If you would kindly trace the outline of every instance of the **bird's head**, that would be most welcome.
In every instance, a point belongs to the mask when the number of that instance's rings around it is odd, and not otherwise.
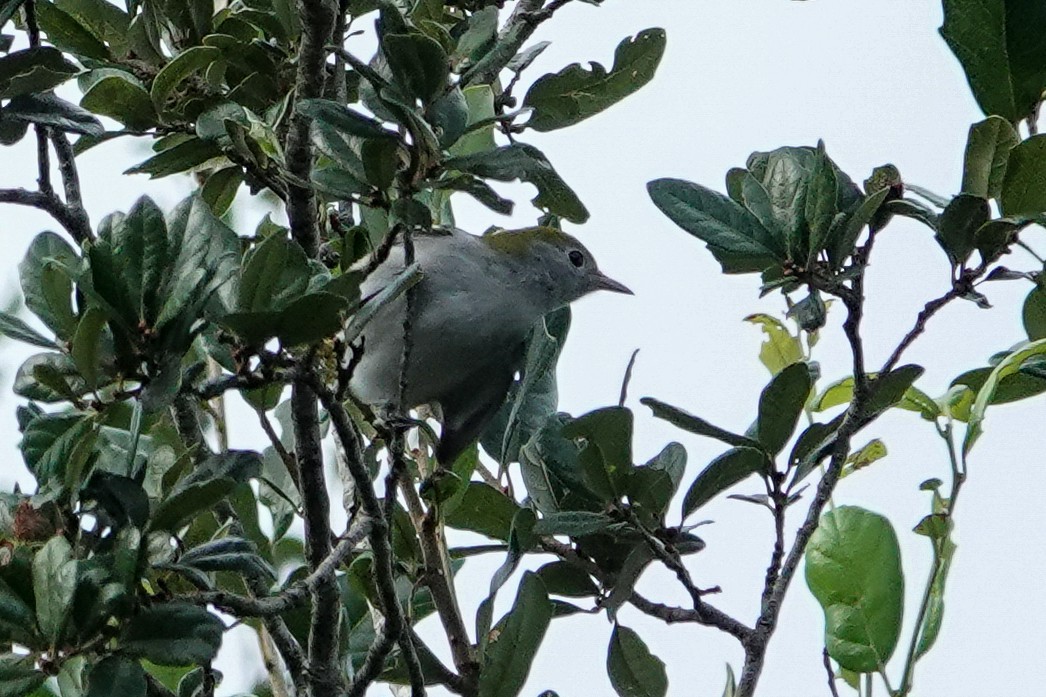
[[[632,294],[628,287],[602,273],[598,267],[590,251],[574,237],[550,227],[536,227],[515,231],[499,231],[487,235],[482,238],[489,246],[511,260],[520,273],[525,275],[527,282],[537,284],[547,296],[549,310],[567,304],[591,292],[602,290]]]

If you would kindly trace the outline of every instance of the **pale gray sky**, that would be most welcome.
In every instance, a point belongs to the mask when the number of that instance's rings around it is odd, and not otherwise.
[[[949,195],[958,191],[967,128],[981,117],[958,66],[936,31],[941,22],[940,3],[881,0],[875,3],[701,0],[606,0],[605,6],[568,5],[534,37],[554,42],[530,71],[531,79],[575,61],[610,62],[618,40],[652,25],[667,29],[668,50],[654,82],[625,102],[575,128],[523,137],[541,148],[593,212],[588,225],[569,228],[591,248],[605,271],[634,288],[635,298],[606,294],[576,304],[573,329],[560,365],[561,408],[576,414],[615,402],[629,352],[641,348],[629,395],[636,414],[636,460],[643,461],[673,439],[686,445],[690,463],[684,485],[721,449],[718,444],[690,436],[652,418],[637,398],[652,395],[736,430],[747,427],[768,374],[757,360],[761,332],[741,319],[752,312],[783,313],[783,302],[776,294],[760,300],[755,276],[724,277],[706,248],[660,215],[646,196],[645,182],[661,176],[680,177],[722,190],[726,169],[743,164],[750,151],[825,141],[831,158],[858,182],[884,161],[896,164],[906,180]],[[919,665],[914,696],[1033,694],[1046,680],[1041,654],[1046,636],[1046,609],[1041,602],[1043,508],[1040,504],[1046,436],[1042,399],[990,410],[985,433],[973,454],[954,536],[959,548],[950,576],[943,630],[936,647]],[[906,640],[930,560],[929,543],[909,530],[928,511],[928,495],[916,488],[925,478],[947,475],[947,460],[931,425],[907,411],[889,414],[860,438],[882,437],[890,456],[841,483],[834,501],[861,505],[888,516],[898,528],[907,583]],[[890,226],[878,242],[867,288],[870,299],[864,332],[872,366],[882,362],[926,300],[947,289],[948,265],[927,229],[903,221]],[[700,530],[709,547],[687,561],[698,585],[723,587],[715,604],[751,624],[771,546],[771,522],[764,510],[721,498],[698,513],[716,522]],[[928,368],[918,386],[938,396],[954,376],[1023,338],[1018,309],[1028,286],[1006,282],[984,288],[996,308],[985,312],[966,302],[945,309],[906,357]],[[739,671],[742,653],[733,639],[697,625],[665,626],[626,608],[620,615],[667,665],[671,695],[719,696],[728,661]],[[523,695],[554,688],[563,697],[610,697],[604,659],[611,628],[605,617],[580,615],[553,622]],[[786,697],[828,694],[821,659],[822,613],[800,577],[792,587],[763,675],[760,695]],[[145,152],[114,144],[97,148],[81,160],[85,200],[95,221],[147,192],[167,207],[187,193],[190,182],[118,175]],[[8,261],[0,271],[8,288],[15,285],[15,267],[33,233],[53,226],[44,216],[7,206],[1,219]],[[457,210],[459,226],[477,233],[494,223],[508,227],[533,223],[529,187],[499,187],[521,202],[510,220],[463,201]],[[850,360],[834,313],[816,351],[826,382],[844,376]],[[20,460],[9,388],[15,364],[30,352],[5,344],[2,441],[12,464]],[[465,613],[473,613],[500,558],[467,564],[459,577]],[[33,170],[31,138],[0,153],[0,186],[32,183],[13,176]],[[222,654],[226,695],[246,687],[244,646],[230,642]],[[650,571],[639,584],[643,593],[663,603],[686,603],[672,576]],[[262,447],[253,423],[235,423],[235,445]],[[439,639],[438,622],[423,622],[422,635]],[[507,608],[514,594],[510,587],[500,594],[499,611]],[[1008,265],[1031,269],[1034,263],[1015,254]],[[0,477],[7,488],[17,467],[11,464]],[[900,659],[889,666],[893,683],[899,681]],[[762,487],[752,480],[737,490],[753,493]],[[1043,233],[1035,229],[1028,238],[1042,245]],[[257,219],[244,213],[244,229]]]

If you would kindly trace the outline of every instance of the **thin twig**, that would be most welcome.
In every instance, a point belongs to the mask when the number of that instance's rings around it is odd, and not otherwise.
[[[81,236],[85,239],[93,239],[93,233],[88,215],[83,204],[79,178],[75,162],[75,154],[66,134],[56,129],[47,129],[55,151],[59,172],[62,178],[65,196],[65,205]]]
[[[831,664],[831,660],[827,648],[825,647],[822,653],[824,666],[827,674],[829,690],[830,690],[832,697],[840,697],[835,683],[836,677]]]

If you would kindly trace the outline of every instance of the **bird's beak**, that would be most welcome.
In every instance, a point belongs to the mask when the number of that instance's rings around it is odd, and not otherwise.
[[[626,294],[634,295],[633,291],[623,284],[599,272],[595,280],[595,289],[600,290],[604,290]]]

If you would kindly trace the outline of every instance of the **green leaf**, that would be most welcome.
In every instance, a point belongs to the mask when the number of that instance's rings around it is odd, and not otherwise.
[[[15,120],[52,127],[63,131],[97,137],[103,135],[105,131],[100,121],[85,109],[59,98],[51,93],[35,95],[20,95],[12,99],[4,109],[4,119]]]
[[[646,645],[635,631],[621,625],[615,625],[611,638],[607,656],[607,671],[614,690],[621,697],[665,697],[668,689],[668,681],[664,663],[650,652]]]
[[[919,634],[914,657],[916,661],[930,651],[937,639],[943,619],[944,607],[944,594],[947,578],[956,548],[955,543],[947,536],[938,541],[934,541],[934,574],[927,598],[927,608],[921,625],[918,630]]]
[[[615,522],[609,516],[599,513],[584,511],[565,511],[549,514],[540,520],[534,525],[533,532],[538,535],[563,535],[571,537],[580,537],[597,533],[606,529]]]
[[[1046,289],[1041,286],[1036,286],[1025,299],[1022,310],[1023,325],[1030,341],[1034,341],[1046,338]]]
[[[803,350],[799,338],[792,335],[781,321],[769,315],[763,314],[753,314],[745,317],[745,321],[758,325],[762,329],[766,336],[760,348],[759,358],[765,367],[775,376],[788,366],[803,360]]]
[[[767,454],[761,450],[748,447],[734,447],[716,458],[698,474],[685,495],[682,507],[684,519],[719,494],[755,473],[766,472],[769,464]]]
[[[939,216],[937,240],[945,250],[953,264],[962,264],[974,250],[977,230],[990,218],[990,208],[986,199],[968,194],[959,194],[948,205]]]
[[[238,537],[225,537],[201,544],[185,552],[178,560],[178,565],[191,567],[206,572],[227,571],[240,573],[247,577],[262,578],[269,584],[276,580],[275,570],[260,557],[256,547],[252,542]]]
[[[678,226],[706,243],[709,249],[723,268],[724,273],[760,272],[783,261],[786,256],[785,249],[769,230],[749,211],[722,194],[693,183],[676,179],[659,179],[647,183],[648,193],[657,207]]]
[[[398,140],[398,136],[395,132],[388,130],[377,120],[363,115],[335,101],[324,99],[306,99],[298,102],[295,107],[298,112],[314,120],[326,124],[342,134],[368,139],[372,138]]]
[[[119,648],[128,655],[145,658],[159,665],[171,666],[202,665],[210,663],[215,657],[221,644],[224,627],[220,620],[203,608],[180,602],[170,602],[154,605],[144,610],[127,622],[120,638]]]
[[[123,174],[135,174],[142,173],[150,175],[151,179],[164,177],[173,174],[189,171],[221,155],[221,151],[216,143],[198,138],[190,138],[165,150],[137,165],[126,170]]]
[[[1026,139],[1011,150],[1005,176],[1003,180],[1000,197],[1001,210],[1005,216],[1032,216],[1046,211],[1046,135],[1037,135]]]
[[[54,341],[40,334],[15,315],[0,311],[0,334],[14,340],[42,348],[55,349],[60,348]]]
[[[35,401],[50,403],[66,401],[74,401],[88,391],[88,386],[80,376],[73,361],[65,353],[47,352],[32,355],[23,362],[16,373],[13,389],[16,394]]]
[[[111,60],[110,50],[74,17],[50,2],[41,2],[36,4],[37,17],[40,27],[47,35],[48,41],[56,47],[73,55],[104,61]]]
[[[734,446],[753,448],[757,450],[762,450],[762,445],[757,441],[749,437],[733,433],[720,428],[694,415],[650,397],[640,399],[641,403],[651,408],[654,416],[668,421],[679,428],[695,434],[713,438]]]
[[[481,482],[470,482],[458,506],[446,514],[445,521],[448,526],[458,529],[474,531],[495,539],[508,540],[513,518],[519,509],[518,504],[506,495],[493,487]]]
[[[412,98],[429,104],[446,86],[449,74],[449,58],[440,44],[434,40],[420,33],[410,34],[387,34],[382,39],[382,48],[395,82]]]
[[[581,570],[569,562],[563,561],[556,561],[545,564],[536,571],[544,584],[548,593],[569,597],[592,597],[598,595],[599,590],[588,573]]]
[[[202,72],[222,56],[220,49],[210,46],[193,46],[180,53],[163,67],[153,80],[150,95],[155,108],[159,112],[163,112],[171,95],[180,82],[197,72]]]
[[[21,285],[27,308],[61,339],[69,339],[75,331],[77,322],[72,305],[72,293],[73,283],[65,269],[78,267],[80,260],[70,245],[54,232],[42,232],[33,239],[19,267]]]
[[[19,95],[44,92],[54,88],[63,83],[79,72],[80,68],[63,57],[60,51],[52,47],[36,47],[12,52],[0,58],[0,99],[9,99]]]
[[[83,415],[75,414],[42,414],[33,419],[24,429],[20,448],[27,467],[42,487],[53,480],[63,480],[68,466],[76,454],[81,444],[93,430],[93,424],[90,418]]]
[[[962,192],[982,198],[999,198],[1011,150],[1020,143],[1019,136],[1011,124],[1005,119],[998,116],[989,116],[987,119],[971,126],[969,133],[965,151]]]
[[[567,423],[562,430],[563,437],[574,440],[583,439],[584,446],[580,454],[582,465],[586,470],[586,479],[607,483],[610,491],[600,492],[616,498],[622,495],[633,470],[632,449],[633,415],[630,409],[622,407],[608,407],[587,413]],[[598,473],[586,466],[590,463],[599,469]]]
[[[468,110],[468,119],[466,125],[466,132],[448,149],[451,156],[458,157],[493,150],[496,146],[493,135],[494,129],[494,124],[491,120],[495,116],[493,91],[491,85],[473,85],[464,89],[463,94]],[[479,122],[485,125],[474,128]]]
[[[891,191],[888,186],[868,194],[847,218],[844,224],[833,230],[835,234],[830,233],[827,247],[829,258],[834,268],[840,268],[847,257],[853,254],[856,243],[862,230],[871,222]]]
[[[107,0],[54,0],[55,5],[74,19],[95,38],[109,45],[113,53],[124,54],[126,51],[130,21],[127,13]]]
[[[77,583],[77,563],[70,545],[62,535],[56,535],[34,554],[32,569],[34,595],[36,599],[37,623],[42,634],[52,646],[57,645],[62,636],[62,631],[68,621]]]
[[[685,448],[677,442],[667,444],[662,451],[643,466],[635,468],[627,485],[627,494],[630,500],[647,519],[650,524],[662,525],[665,514],[680,484],[685,470],[687,455]]]
[[[282,309],[306,292],[312,272],[307,257],[299,244],[281,235],[274,235],[267,238],[245,256],[238,288],[237,310],[248,312],[253,312]]]
[[[825,612],[825,644],[829,655],[845,668],[863,673],[871,673],[886,665],[896,646],[900,634],[903,612],[904,582],[897,536],[886,517],[855,506],[841,506],[823,515],[807,547],[805,570],[807,584]]]
[[[762,392],[759,403],[758,418],[748,434],[760,443],[766,451],[774,455],[780,452],[791,438],[810,393],[813,383],[809,368],[806,363],[793,363],[776,375]]]
[[[1032,115],[1046,85],[1046,47],[1037,28],[1046,23],[1046,7],[1039,3],[1008,0],[943,0],[944,22],[939,31],[962,66],[974,96],[985,115],[1000,115],[1012,123]]]
[[[969,454],[983,430],[982,425],[987,407],[991,404],[996,391],[1002,380],[1017,373],[1025,361],[1035,356],[1046,355],[1046,339],[1039,339],[1031,342],[1012,352],[996,365],[983,385],[977,392],[977,396],[969,416],[967,429],[962,448],[963,457]]]
[[[534,112],[527,123],[528,127],[544,132],[573,125],[602,111],[637,91],[652,79],[665,50],[666,36],[662,28],[650,28],[621,41],[616,49],[613,66],[609,72],[600,64],[593,62],[590,70],[576,63],[554,74],[545,75],[533,83],[523,100],[523,106],[533,108]]]
[[[551,620],[553,608],[540,577],[528,571],[523,577],[512,609],[496,626],[483,654],[478,693],[480,697],[515,697],[520,694],[534,658]]]
[[[448,159],[444,165],[448,168],[499,181],[510,181],[518,179],[532,184],[538,189],[538,195],[531,201],[535,206],[577,224],[585,222],[589,216],[588,211],[571,188],[567,185],[541,151],[529,144],[517,143],[491,150]]]
[[[514,382],[505,402],[494,416],[480,438],[480,443],[486,452],[502,464],[518,462],[520,449],[538,431],[555,411],[558,403],[558,391],[556,377],[556,363],[570,326],[571,316],[569,307],[564,307],[545,316],[533,329],[527,343],[527,349],[522,372],[522,379]]]
[[[87,681],[87,690],[83,697],[108,697],[116,695],[123,697],[145,697],[147,693],[147,683],[146,674],[139,662],[119,655],[108,655],[91,668]]]
[[[360,155],[366,181],[374,187],[384,190],[391,186],[400,167],[399,146],[398,142],[388,139],[373,139],[364,141],[360,148]]]
[[[131,74],[123,71],[104,69],[91,72],[105,75],[94,81],[84,93],[80,101],[82,107],[94,113],[104,115],[114,119],[131,129],[144,130],[156,125],[158,117],[149,94],[139,80]]]
[[[244,179],[243,170],[238,164],[214,172],[208,177],[201,191],[201,197],[210,207],[215,216],[220,218],[228,212]]]
[[[33,657],[9,653],[0,655],[0,697],[21,697],[29,695],[42,686],[48,677],[45,673],[34,668]]]

